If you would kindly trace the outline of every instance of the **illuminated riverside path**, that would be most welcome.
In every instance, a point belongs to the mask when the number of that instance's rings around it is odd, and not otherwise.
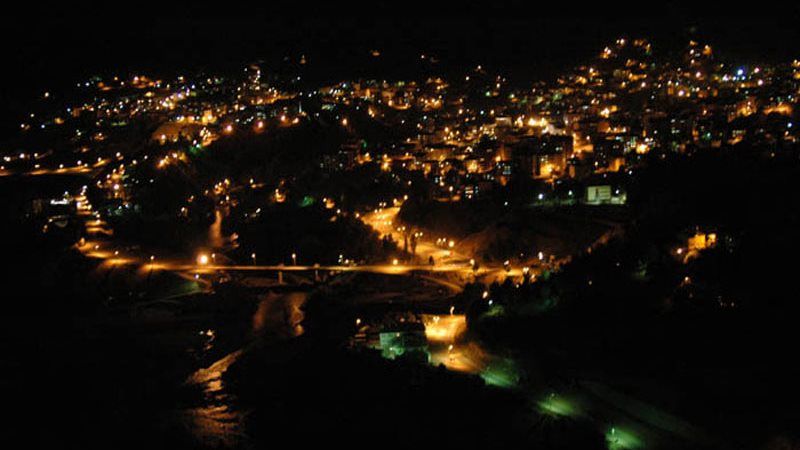
[[[467,327],[464,314],[422,315],[429,343],[431,363],[435,365],[441,364],[451,370],[478,375],[488,384],[505,388],[518,389],[535,398],[537,406],[543,413],[558,417],[587,418],[606,434],[609,449],[639,449],[658,442],[702,442],[706,440],[703,433],[682,420],[646,403],[622,395],[600,384],[580,382],[571,388],[560,386],[520,386],[520,370],[513,359],[493,354],[463,334]],[[470,263],[444,263],[436,265],[389,263],[384,264],[346,265],[214,264],[212,255],[201,253],[194,260],[176,257],[136,255],[118,250],[108,241],[88,241],[77,247],[86,257],[102,260],[104,266],[130,266],[138,268],[140,276],[149,278],[153,271],[166,271],[175,273],[188,280],[194,280],[207,290],[211,284],[205,276],[220,272],[236,272],[259,274],[278,272],[358,272],[405,276],[442,273],[459,274],[466,282],[472,275],[481,276],[491,273],[501,273],[511,277],[524,275],[521,269],[505,270],[505,267],[483,267],[474,271]],[[91,223],[101,228],[102,223]],[[461,286],[458,281],[450,285]]]
[[[670,443],[705,442],[705,434],[681,419],[651,405],[623,395],[599,383],[579,381],[574,387],[562,386],[560,382],[531,385],[521,381],[522,370],[514,359],[493,353],[465,335],[466,316],[454,313],[447,315],[422,314],[428,340],[431,364],[445,366],[450,370],[478,375],[488,384],[503,388],[519,390],[531,398],[542,413],[556,417],[586,418],[604,432],[608,449],[641,449],[653,444]],[[500,265],[483,266],[475,270],[471,262],[458,252],[458,245],[442,245],[429,238],[418,243],[417,257],[424,259],[430,254],[437,254],[436,264],[404,264],[398,261],[380,264],[349,265],[261,264],[253,257],[253,264],[218,264],[219,255],[201,253],[192,258],[179,255],[171,256],[125,251],[106,238],[105,222],[83,211],[91,235],[105,235],[99,240],[85,241],[77,248],[87,257],[101,260],[104,267],[128,266],[137,268],[139,276],[149,280],[154,271],[172,272],[187,280],[194,280],[200,289],[211,289],[210,276],[216,273],[237,272],[257,275],[271,273],[339,273],[356,272],[403,276],[420,275],[458,289],[474,277],[497,275],[508,277],[525,276],[523,270]],[[396,228],[394,221],[399,208],[384,209],[362,216],[366,223],[374,223],[387,232]],[[451,273],[452,277],[435,277]]]
[[[389,275],[418,275],[453,274],[459,276],[460,280],[449,280],[432,276],[428,279],[456,292],[460,291],[466,283],[478,280],[501,280],[512,277],[536,276],[538,271],[535,267],[513,268],[507,263],[476,267],[475,260],[461,253],[453,240],[441,238],[436,242],[420,233],[417,244],[415,262],[409,263],[395,259],[390,262],[357,265],[353,264],[313,265],[296,264],[296,256],[292,255],[292,264],[259,264],[255,254],[251,255],[252,263],[237,263],[219,264],[213,253],[201,253],[191,260],[183,255],[164,256],[139,252],[130,252],[114,243],[113,232],[97,214],[92,212],[91,206],[84,195],[78,195],[78,216],[84,219],[88,235],[101,239],[83,240],[76,246],[86,257],[103,260],[105,267],[138,266],[150,275],[155,271],[167,271],[174,272],[187,279],[191,277],[210,288],[210,283],[200,276],[220,272],[244,272],[254,274],[276,272],[313,272],[316,278],[321,272],[329,274],[355,272]],[[362,221],[383,235],[393,235],[397,230],[394,224],[400,208],[395,206],[388,208],[380,208],[359,217]],[[223,240],[220,231],[222,217],[218,211],[211,234],[218,240]]]
[[[160,258],[155,256],[151,259],[133,256],[125,255],[94,242],[87,242],[83,245],[78,247],[85,255],[91,258],[102,259],[113,265],[141,265],[149,269],[182,272],[189,272],[202,274],[220,271],[266,272],[360,272],[393,275],[406,275],[416,273],[455,273],[472,276],[480,276],[501,271],[508,276],[522,276],[523,272],[519,269],[506,270],[502,267],[487,267],[474,270],[470,264],[459,264],[455,263],[435,265],[391,263],[356,265],[294,265],[272,264],[268,265],[250,264],[212,264],[190,263],[183,259]]]
[[[456,274],[462,276],[465,282],[481,277],[493,276],[502,278],[509,277],[522,277],[527,274],[522,269],[501,265],[474,267],[474,260],[460,252],[454,241],[444,245],[437,244],[430,238],[423,235],[418,240],[416,255],[418,261],[427,261],[432,257],[436,264],[422,263],[405,263],[396,259],[386,263],[355,265],[287,264],[258,264],[257,258],[250,264],[235,263],[227,264],[219,264],[206,254],[202,254],[195,260],[185,258],[167,258],[156,256],[121,256],[120,252],[113,249],[114,245],[109,240],[86,242],[78,248],[87,256],[104,260],[112,265],[140,265],[149,270],[164,270],[182,273],[203,274],[218,272],[243,272],[255,274],[261,272],[299,272],[330,273],[357,272],[389,275],[438,274]],[[381,208],[360,217],[362,221],[383,235],[393,235],[397,232],[395,223],[400,207]],[[99,235],[102,230],[96,225],[100,220],[87,221],[90,234]],[[535,270],[530,267],[528,275],[533,274]]]

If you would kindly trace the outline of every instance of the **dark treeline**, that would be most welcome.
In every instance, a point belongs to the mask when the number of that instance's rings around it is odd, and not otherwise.
[[[598,379],[629,393],[650,399],[721,436],[736,432],[737,441],[755,445],[791,433],[788,399],[797,399],[799,391],[793,381],[798,374],[792,358],[792,333],[799,311],[795,293],[795,265],[791,263],[800,246],[797,234],[799,203],[791,188],[800,173],[800,163],[792,156],[764,157],[762,153],[742,147],[653,160],[638,176],[630,194],[634,218],[622,235],[605,246],[578,256],[556,273],[544,275],[535,283],[493,285],[490,289],[491,307],[481,297],[482,287],[469,287],[463,295],[472,299],[469,314],[470,327],[488,342],[503,343],[538,361],[550,359],[561,375],[576,382]],[[686,260],[678,251],[696,231],[716,233],[716,246]],[[770,425],[753,430],[745,425],[756,419]],[[661,386],[661,393],[645,386]]]

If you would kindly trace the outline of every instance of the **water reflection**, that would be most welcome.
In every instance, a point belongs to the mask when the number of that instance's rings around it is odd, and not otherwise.
[[[224,216],[224,212],[218,209],[215,212],[215,221],[209,226],[207,239],[208,241],[208,245],[212,248],[220,249],[224,248],[229,241],[229,238],[223,235],[222,231],[222,227]]]
[[[246,351],[252,341],[239,349],[228,354],[207,367],[195,371],[187,380],[186,385],[198,387],[201,391],[203,399],[200,405],[181,411],[184,421],[197,442],[207,447],[239,448],[247,446],[248,437],[245,432],[245,420],[246,412],[238,409],[234,398],[227,390],[224,381],[224,374]],[[302,322],[304,318],[302,308],[308,298],[306,293],[293,292],[285,294],[270,293],[261,299],[251,320],[250,331],[254,339],[280,339],[297,337],[303,333]],[[203,350],[212,351],[217,333],[214,329],[199,332],[208,338]]]
[[[243,354],[241,349],[227,355],[207,368],[202,368],[193,373],[187,381],[188,385],[201,387],[203,395],[202,405],[182,411],[185,421],[196,441],[210,447],[238,447],[246,438],[243,432],[244,428],[244,414],[233,406],[233,398],[225,391],[222,378],[225,371]]]
[[[254,335],[260,335],[266,333],[288,337],[296,337],[301,335],[304,331],[302,324],[304,317],[302,307],[307,299],[307,294],[300,292],[293,292],[285,294],[270,293],[258,303],[258,307],[252,319],[252,330]]]

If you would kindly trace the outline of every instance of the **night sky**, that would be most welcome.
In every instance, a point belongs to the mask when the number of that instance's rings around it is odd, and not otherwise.
[[[775,6],[762,2],[746,11],[662,1],[648,6],[634,3],[571,4],[527,2],[473,2],[451,3],[379,1],[319,5],[312,2],[245,4],[170,6],[154,2],[138,2],[118,10],[109,3],[15,10],[5,17],[0,30],[6,61],[0,99],[2,117],[14,119],[29,99],[47,89],[55,91],[93,74],[112,75],[131,70],[164,74],[207,69],[216,73],[241,69],[245,63],[258,60],[277,65],[287,56],[295,58],[304,53],[311,63],[309,76],[322,83],[354,76],[397,78],[414,75],[420,52],[439,57],[441,72],[462,70],[477,63],[497,69],[521,84],[548,77],[585,59],[617,36],[645,36],[653,41],[657,52],[668,52],[693,38],[713,44],[720,55],[751,60],[783,60],[798,57],[800,10],[798,6]],[[365,62],[371,49],[381,50],[382,60]]]

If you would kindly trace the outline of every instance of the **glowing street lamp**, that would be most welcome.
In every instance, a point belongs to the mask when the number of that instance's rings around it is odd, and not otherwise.
[[[291,256],[293,263],[293,265],[297,266],[297,257],[296,253],[292,253]]]
[[[198,255],[197,260],[198,265],[208,265],[210,260],[208,255],[204,253]]]
[[[150,280],[152,276],[152,272],[153,272],[155,256],[151,255],[149,259],[150,261],[148,274],[146,280],[146,285],[145,290],[149,292],[149,288]]]
[[[252,258],[253,265],[256,265],[256,254],[254,251],[251,255],[251,260]]]

